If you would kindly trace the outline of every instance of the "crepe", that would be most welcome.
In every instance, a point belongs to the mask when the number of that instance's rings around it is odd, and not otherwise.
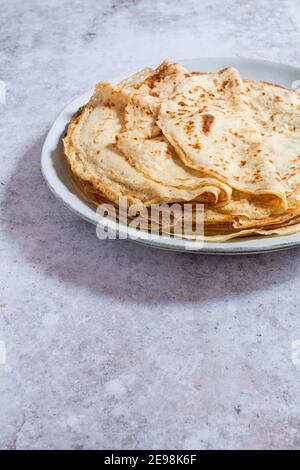
[[[199,188],[199,201],[215,203],[229,201],[232,191],[230,187],[217,179],[206,176],[184,166],[171,145],[163,135],[156,123],[160,106],[164,99],[171,95],[179,84],[191,75],[183,66],[165,61],[131,94],[126,105],[122,125],[122,131],[117,139],[117,146],[136,169],[152,180],[167,186],[189,190]]]
[[[286,195],[281,177],[271,159],[270,153],[264,144],[261,134],[253,119],[249,109],[244,85],[238,72],[232,68],[227,68],[215,74],[192,76],[180,84],[176,89],[173,95],[163,102],[157,123],[186,166],[200,171],[208,175],[213,176],[229,185],[234,189],[243,193],[272,197],[273,213],[280,213],[287,209]]]
[[[157,117],[160,104],[169,96],[172,91],[177,90],[179,84],[191,76],[182,66],[165,61],[138,89],[131,94],[125,109],[121,133],[118,137],[117,145],[132,165],[149,178],[160,183],[171,186],[189,188],[199,185],[210,184],[205,195],[207,199],[201,198],[205,202],[212,202],[218,205],[218,209],[214,214],[214,223],[224,219],[224,214],[229,214],[252,220],[270,217],[274,210],[271,204],[269,195],[260,197],[259,201],[254,197],[250,198],[240,194],[234,194],[231,200],[231,188],[215,178],[206,177],[199,172],[184,166],[178,157],[175,151],[164,136],[158,135],[159,129],[156,124]],[[207,81],[207,88],[215,85],[213,80]],[[218,194],[217,191],[223,190],[223,194]],[[229,217],[233,224],[235,219]],[[219,209],[221,204],[223,208]]]
[[[120,88],[107,83],[99,83],[90,101],[86,106],[82,108],[70,124],[64,142],[65,153],[72,172],[91,187],[94,194],[98,193],[117,204],[120,197],[127,197],[129,204],[142,204],[146,206],[161,202],[171,202],[195,200],[207,191],[206,186],[190,190],[168,187],[159,184],[147,178],[128,163],[126,159],[116,146],[116,138],[120,130],[122,118],[128,95]]]
[[[112,213],[120,204],[120,199],[125,198],[130,208],[128,214],[120,213],[119,220],[128,223],[144,219],[142,226],[147,230],[154,227],[157,233],[165,233],[163,218],[168,218],[168,208],[175,203],[179,210],[172,213],[167,231],[174,236],[182,236],[183,220],[191,222],[182,237],[188,239],[203,239],[202,225],[195,234],[195,213],[189,209],[183,216],[181,208],[198,207],[199,202],[204,204],[203,219],[205,240],[225,241],[236,237],[286,235],[300,230],[300,94],[271,83],[242,80],[238,72],[230,67],[215,73],[191,73],[178,64],[165,61],[156,69],[146,68],[115,86],[104,82],[99,83],[89,103],[80,109],[69,125],[64,140],[64,151],[74,180],[81,193],[93,204],[112,203]],[[153,219],[151,209],[160,203],[162,219]]]
[[[183,236],[183,239],[190,240],[212,242],[225,242],[237,238],[241,238],[257,236],[282,236],[291,235],[296,233],[300,231],[300,223],[296,223],[296,224],[288,226],[269,228],[259,228],[247,229],[239,231],[228,233],[218,233],[210,235],[208,234],[199,237],[195,236]]]
[[[153,74],[153,69],[149,67],[147,67],[127,78],[118,83],[118,88],[122,88],[123,92],[128,95],[130,94],[142,84],[144,80],[145,80],[150,76]]]
[[[294,90],[287,89],[282,86],[265,82],[257,82],[244,80],[245,94],[245,100],[256,125],[262,136],[264,144],[270,156],[270,159],[276,168],[283,183],[287,199],[287,210],[281,215],[272,217],[267,204],[263,204],[263,210],[257,210],[257,205],[263,200],[251,202],[251,209],[245,205],[245,217],[241,217],[234,223],[235,227],[250,227],[257,226],[263,218],[270,224],[285,223],[300,213],[299,203],[300,197],[299,190],[300,174],[299,170],[300,160],[300,93]],[[214,74],[208,73],[196,73],[201,79],[207,90],[211,92]],[[236,207],[232,210],[229,203],[226,210],[234,214]],[[240,200],[240,196],[236,196],[233,190],[233,198]]]
[[[300,96],[299,92],[285,88],[281,86],[263,82],[245,81],[246,92],[248,96],[249,109],[254,120],[263,138],[264,144],[266,147],[273,163],[281,177],[287,197],[288,208],[282,215],[265,218],[265,222],[271,225],[278,224],[284,224],[292,220],[300,214],[300,209],[299,205],[300,199]],[[244,219],[241,218],[236,226],[243,227],[252,227],[257,225],[257,221]]]

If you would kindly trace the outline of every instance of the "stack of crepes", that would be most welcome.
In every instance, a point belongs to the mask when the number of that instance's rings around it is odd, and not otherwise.
[[[216,73],[190,72],[178,64],[165,61],[155,70],[147,68],[116,85],[102,82],[97,84],[94,94],[87,105],[80,109],[69,125],[64,140],[64,151],[74,179],[90,201],[97,203],[107,200],[118,206],[120,197],[126,197],[129,204],[139,204],[145,207],[162,203],[183,203],[204,204],[204,219],[205,235],[208,239],[221,241],[236,237],[255,235],[289,234],[300,230],[300,93],[271,83],[243,80],[236,69],[229,67]]]

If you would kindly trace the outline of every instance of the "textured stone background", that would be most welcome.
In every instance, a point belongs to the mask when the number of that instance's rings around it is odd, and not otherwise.
[[[0,447],[5,449],[102,448],[107,449],[274,448],[294,449],[300,447],[300,365],[292,361],[292,342],[300,338],[299,308],[300,292],[300,250],[245,257],[199,256],[157,251],[124,241],[98,242],[93,228],[60,205],[49,192],[41,176],[39,165],[41,146],[48,130],[61,108],[96,82],[167,57],[173,59],[215,55],[260,57],[300,65],[300,3],[296,0],[233,0],[177,1],[129,0],[125,1],[2,0],[0,20],[0,79],[7,83],[7,105],[0,105],[1,153],[0,178],[0,353],[6,345],[6,364],[0,365]]]

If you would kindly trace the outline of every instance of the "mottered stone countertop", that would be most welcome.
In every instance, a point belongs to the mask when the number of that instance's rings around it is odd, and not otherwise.
[[[300,249],[269,254],[238,257],[220,257],[158,251],[125,241],[98,241],[94,228],[63,207],[47,189],[40,172],[41,147],[49,128],[59,112],[67,103],[99,81],[163,60],[218,55],[263,58],[300,66],[300,3],[296,0],[228,0],[178,1],[132,0],[116,1],[76,0],[3,0],[0,19],[0,78],[1,82],[0,127],[1,150],[0,183],[0,449],[241,449],[297,449],[300,445],[300,329]]]

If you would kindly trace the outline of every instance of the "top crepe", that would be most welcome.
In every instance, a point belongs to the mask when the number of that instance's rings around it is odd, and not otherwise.
[[[215,74],[194,76],[187,79],[178,86],[173,94],[162,103],[158,123],[168,141],[172,143],[178,154],[186,166],[213,176],[229,185],[233,188],[244,193],[253,194],[270,195],[275,198],[277,208],[279,212],[287,208],[286,196],[281,176],[272,161],[269,150],[265,145],[261,134],[249,110],[248,99],[244,84],[238,72],[232,68],[227,68]]]
[[[168,141],[162,134],[156,123],[161,103],[171,95],[179,84],[191,75],[184,67],[165,61],[151,76],[146,78],[139,88],[130,95],[126,106],[122,123],[122,130],[117,139],[117,146],[123,153],[131,164],[148,178],[167,186],[189,190],[206,187],[207,202],[220,202],[229,201],[232,190],[228,185],[216,179],[187,167],[183,164],[173,148]]]

